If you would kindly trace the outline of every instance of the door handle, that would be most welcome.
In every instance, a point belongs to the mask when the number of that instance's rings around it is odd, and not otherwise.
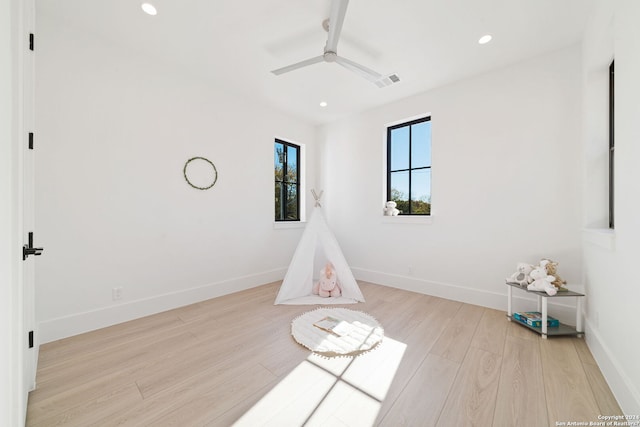
[[[30,255],[38,256],[42,254],[43,248],[30,248],[26,245],[24,245],[23,248],[23,260],[27,260],[25,259]]]
[[[23,260],[26,260],[28,256],[33,255],[33,256],[37,256],[41,255],[44,248],[37,248],[33,246],[33,232],[29,232],[28,237],[28,241],[29,239],[28,245],[23,245]]]

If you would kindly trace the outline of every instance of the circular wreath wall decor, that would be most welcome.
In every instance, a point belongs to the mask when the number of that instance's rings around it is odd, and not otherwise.
[[[216,167],[211,161],[203,157],[194,157],[186,161],[183,170],[184,177],[188,184],[195,189],[204,190],[212,188],[216,183],[218,176]]]

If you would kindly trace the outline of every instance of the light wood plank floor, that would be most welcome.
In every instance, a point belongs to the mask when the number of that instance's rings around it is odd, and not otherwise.
[[[314,307],[272,305],[280,283],[274,283],[43,345],[40,350],[36,389],[29,396],[27,426],[110,426],[115,425],[148,426],[301,426],[557,426],[556,422],[598,421],[598,415],[622,414],[583,339],[554,337],[545,341],[528,329],[507,321],[504,312],[363,282],[359,283],[368,302],[344,307],[367,312],[379,320],[385,330],[385,340],[374,350],[354,358],[326,358],[311,354],[290,337],[290,320]]]

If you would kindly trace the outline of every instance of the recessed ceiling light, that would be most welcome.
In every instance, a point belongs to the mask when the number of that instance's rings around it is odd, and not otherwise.
[[[157,14],[157,10],[156,9],[152,4],[148,3],[143,3],[141,6],[142,10],[146,13],[153,16]]]
[[[478,40],[479,45],[480,44],[485,44],[491,41],[492,40],[492,36],[488,34],[483,36]]]
[[[327,102],[323,101],[321,101],[319,105],[322,107],[326,107],[328,104]]]

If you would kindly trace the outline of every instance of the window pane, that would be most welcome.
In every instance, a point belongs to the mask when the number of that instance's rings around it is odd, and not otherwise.
[[[387,158],[389,167],[387,174],[389,185],[387,189],[389,199],[396,201],[397,207],[405,215],[430,215],[431,205],[431,150],[432,146],[431,123],[429,116],[388,129],[388,147]]]
[[[283,141],[276,139],[274,147],[275,191],[274,201],[275,221],[296,221],[300,220],[299,204],[299,194],[300,166],[299,162],[300,150],[299,146]]]
[[[283,177],[284,148],[283,144],[276,142],[275,145],[274,151],[275,181],[282,181]]]
[[[411,126],[411,164],[412,168],[424,167],[431,166],[431,121],[426,121]]]
[[[298,165],[297,164],[297,154],[298,150],[297,147],[287,146],[287,172],[286,181],[289,182],[294,183],[298,181],[297,170]]]
[[[275,182],[275,219],[276,221],[284,219],[284,213],[282,199],[282,188],[283,188],[281,183]]]
[[[285,184],[286,188],[286,220],[298,220],[298,205],[297,201],[298,199],[297,188],[297,184]]]
[[[391,200],[395,201],[397,204],[396,208],[400,210],[404,214],[409,214],[409,172],[404,171],[402,172],[395,172],[391,173]]]
[[[391,156],[391,170],[408,169],[409,167],[409,126],[403,127],[391,130],[390,154]]]
[[[421,169],[411,171],[411,214],[430,214],[431,200],[431,169]]]

